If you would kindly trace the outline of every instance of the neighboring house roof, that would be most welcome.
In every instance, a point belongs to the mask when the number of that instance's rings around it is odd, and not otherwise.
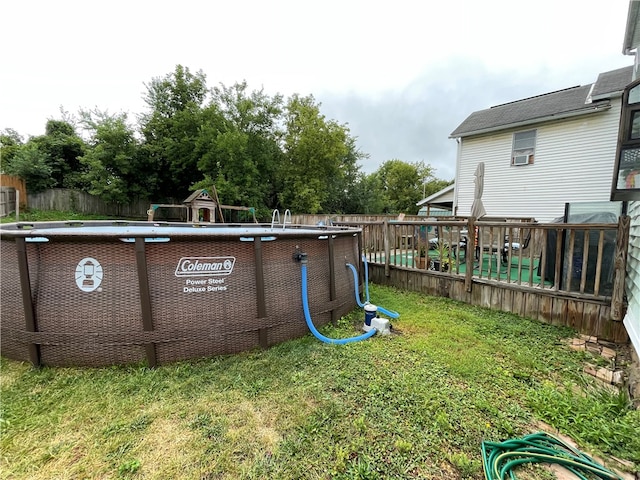
[[[528,98],[496,106],[473,113],[468,117],[450,134],[450,138],[465,137],[552,120],[593,113],[610,108],[610,98],[619,96],[624,88],[631,80],[633,66],[630,66],[600,74],[595,84],[573,87]]]
[[[631,81],[632,68],[634,67],[630,66],[599,74],[598,78],[593,85],[590,98],[594,101],[601,99],[621,96],[624,89]]]
[[[456,184],[451,184],[443,189],[420,201],[415,204],[418,206],[427,205],[427,204],[440,206],[451,207],[453,202],[453,192]]]

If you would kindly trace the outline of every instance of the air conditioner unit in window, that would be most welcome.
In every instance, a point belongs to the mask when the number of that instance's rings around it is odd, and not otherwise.
[[[517,156],[513,156],[513,165],[519,166],[520,165],[525,165],[529,164],[529,159],[530,155],[521,155]]]

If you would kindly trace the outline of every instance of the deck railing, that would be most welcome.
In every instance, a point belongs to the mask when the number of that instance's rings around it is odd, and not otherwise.
[[[385,276],[390,276],[391,269],[418,271],[422,274],[464,281],[465,291],[471,292],[475,283],[490,284],[495,286],[610,305],[611,320],[621,320],[624,314],[624,283],[629,231],[629,217],[623,215],[617,223],[595,224],[537,223],[527,219],[489,219],[459,218],[443,220],[427,219],[416,221],[385,220],[381,221],[339,221],[340,225],[358,226],[362,228],[362,246],[367,262],[384,267]]]

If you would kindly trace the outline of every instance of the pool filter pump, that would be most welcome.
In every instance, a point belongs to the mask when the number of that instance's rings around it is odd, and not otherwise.
[[[389,320],[384,318],[380,318],[377,313],[378,309],[377,306],[369,303],[364,306],[365,318],[363,328],[364,331],[367,332],[373,329],[377,330],[378,334],[387,335],[391,333],[391,326]]]

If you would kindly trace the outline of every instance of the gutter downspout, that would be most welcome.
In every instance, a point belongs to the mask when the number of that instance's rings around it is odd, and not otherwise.
[[[460,185],[459,180],[459,175],[461,162],[462,148],[462,142],[460,137],[455,139],[457,143],[456,164],[456,170],[454,184],[454,196],[452,208],[452,212],[454,217],[458,215],[458,185]]]

